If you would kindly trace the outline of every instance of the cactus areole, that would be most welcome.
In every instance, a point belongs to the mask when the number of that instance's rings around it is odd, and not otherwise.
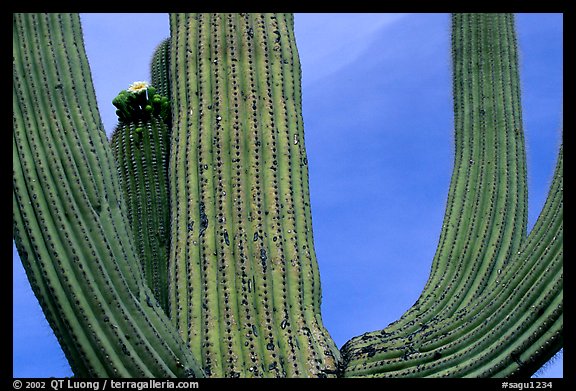
[[[451,17],[455,135],[454,167],[442,232],[428,281],[418,301],[397,322],[354,338],[338,349],[322,323],[320,276],[314,249],[301,102],[300,68],[292,14],[170,14],[171,35],[156,48],[151,64],[151,83],[138,80],[113,99],[119,122],[109,141],[101,125],[78,14],[13,14],[13,235],[31,286],[75,374],[80,377],[503,377],[531,375],[563,346],[563,150],[560,146],[555,173],[545,205],[532,231],[527,236],[527,182],[514,18],[512,14],[455,14]]]

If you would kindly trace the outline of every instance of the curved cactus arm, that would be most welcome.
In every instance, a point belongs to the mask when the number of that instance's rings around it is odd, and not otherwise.
[[[557,232],[549,237],[537,239],[538,231],[533,231],[526,242],[526,185],[525,156],[522,129],[516,43],[512,14],[454,14],[452,28],[456,155],[445,220],[430,278],[419,300],[396,322],[382,330],[364,334],[346,343],[342,350],[344,372],[347,376],[498,376],[514,371],[515,355],[534,347],[534,340],[543,334],[527,332],[527,324],[546,329],[562,315],[555,300],[561,300],[561,241],[561,213],[549,206],[542,211],[544,224],[548,224],[547,233]],[[552,331],[544,357],[557,350],[558,334]],[[540,259],[540,253],[548,246],[555,248]],[[493,358],[496,353],[503,354],[499,363]],[[544,317],[535,316],[538,311],[551,315]],[[526,312],[530,305],[539,310]],[[531,283],[538,287],[528,292]],[[554,174],[561,179],[561,169]],[[519,364],[524,371],[528,365]],[[556,189],[553,184],[551,195]]]
[[[488,284],[497,278],[497,272],[517,250],[526,236],[527,218],[527,180],[525,151],[520,96],[517,49],[513,14],[453,14],[452,19],[452,50],[455,139],[455,161],[442,230],[429,278],[417,302],[398,321],[387,328],[389,334],[396,330],[413,331],[417,328],[416,323],[427,321],[440,314],[449,315],[473,302]]]
[[[546,203],[532,231],[517,253],[513,254],[507,266],[498,271],[498,280],[493,281],[475,303],[468,308],[459,310],[454,316],[440,319],[421,325],[418,331],[409,335],[386,340],[386,350],[367,344],[362,348],[349,346],[345,357],[348,361],[349,370],[344,372],[346,376],[413,377],[433,376],[458,377],[491,377],[530,376],[563,346],[563,149],[561,145],[553,180]]]
[[[300,80],[299,62],[294,40],[292,15],[279,14],[171,14],[171,87],[174,116],[169,170],[171,188],[172,236],[170,259],[170,297],[172,318],[208,373],[214,376],[281,377],[325,376],[335,372],[338,352],[322,323],[320,315],[320,281],[312,243],[309,200],[299,86]]]
[[[169,320],[158,306],[150,305],[151,292],[145,285],[126,220],[126,207],[122,197],[111,151],[100,120],[83,41],[79,16],[75,14],[13,14],[13,147],[14,163],[13,186],[14,236],[18,250],[34,291],[75,373],[79,376],[157,377],[180,376],[202,376],[202,372]]]

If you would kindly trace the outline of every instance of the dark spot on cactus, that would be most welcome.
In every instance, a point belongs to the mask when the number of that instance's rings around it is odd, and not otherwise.
[[[283,319],[280,325],[281,328],[284,329],[287,327],[288,323],[287,319]]]
[[[366,356],[368,357],[372,357],[376,354],[376,350],[374,346],[370,345],[361,349],[360,353],[368,355]]]
[[[184,374],[185,378],[196,378],[195,371],[192,369],[190,368],[188,368],[184,370]]]
[[[210,366],[206,366],[204,369],[204,372],[207,377],[211,376],[212,375],[211,368]]]
[[[202,237],[208,226],[208,220],[207,216],[205,212],[205,204],[201,201],[199,206],[200,212],[200,231],[199,236]]]
[[[146,302],[149,307],[153,308],[154,306],[151,298],[147,295],[146,296]]]
[[[517,351],[513,351],[510,356],[512,360],[520,366],[523,366],[524,363],[522,362],[520,358],[520,353]]]
[[[262,266],[265,272],[267,265],[266,266],[267,259],[267,254],[265,249],[263,248],[261,248],[260,253],[260,258]]]
[[[270,351],[274,350],[274,344],[273,342],[269,342],[266,346],[266,349]]]
[[[224,234],[223,234],[225,242],[225,243],[228,247],[230,244],[228,232],[225,230],[224,229]]]
[[[363,341],[367,341],[371,339],[372,337],[366,333],[365,333],[359,338]]]

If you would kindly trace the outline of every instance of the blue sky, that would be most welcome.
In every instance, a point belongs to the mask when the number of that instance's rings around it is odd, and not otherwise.
[[[324,323],[339,347],[353,336],[384,327],[401,316],[417,299],[426,281],[439,237],[452,167],[453,143],[450,49],[450,14],[295,14],[295,28],[303,75],[303,112],[309,167],[315,246],[322,278]],[[529,229],[535,221],[547,194],[561,137],[562,109],[563,14],[517,14],[520,55],[523,111],[527,148],[529,196]],[[155,46],[169,34],[168,16],[161,14],[82,14],[83,27],[99,105],[105,129],[109,135],[117,121],[111,101],[119,91],[137,80],[149,80],[149,62]],[[72,374],[31,290],[14,247],[13,252],[14,313],[13,356],[13,377],[64,377]],[[538,374],[543,377],[563,377],[561,353]]]

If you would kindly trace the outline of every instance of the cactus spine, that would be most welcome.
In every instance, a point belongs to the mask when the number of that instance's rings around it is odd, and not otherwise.
[[[293,32],[293,17],[288,14],[170,14],[171,37],[160,44],[151,64],[153,85],[171,100],[172,117],[168,122],[155,115],[148,88],[145,96],[121,93],[116,102],[121,120],[109,146],[100,122],[77,15],[13,15],[13,73],[14,237],[31,285],[75,373],[80,376],[322,377],[340,375],[350,377],[498,377],[531,374],[563,344],[563,150],[561,146],[549,196],[534,229],[526,236],[526,174],[514,18],[508,14],[453,14],[452,33],[456,154],[444,224],[430,277],[418,301],[395,324],[351,339],[339,352],[322,324],[320,278],[314,251],[301,106],[300,67]],[[159,241],[161,228],[170,234]]]

